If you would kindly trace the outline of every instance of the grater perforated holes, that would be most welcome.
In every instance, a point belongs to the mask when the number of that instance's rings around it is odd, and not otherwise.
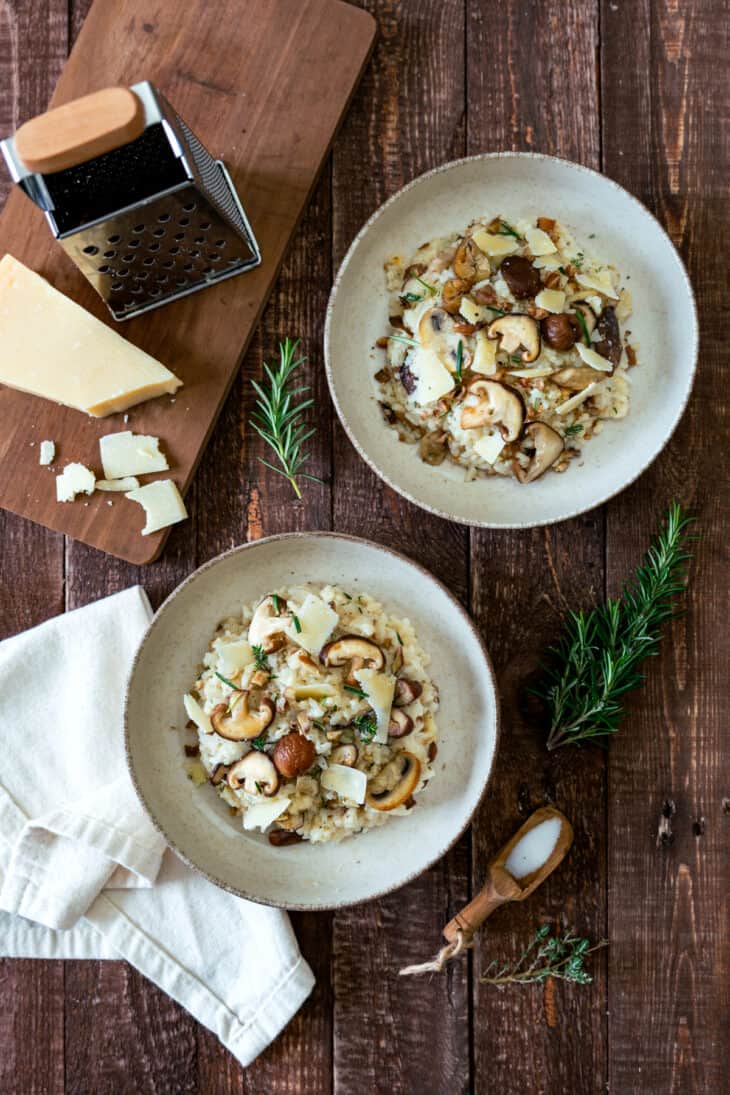
[[[142,234],[145,230],[145,224],[138,224],[133,227],[132,231],[137,234]]]
[[[108,250],[103,253],[103,257],[109,259],[116,257],[117,252],[114,250]]]
[[[149,256],[143,259],[143,263],[145,266],[149,266],[153,265],[155,260]]]
[[[187,217],[183,217],[178,222],[181,227],[186,227],[190,225],[190,219]]]
[[[169,248],[169,254],[173,255],[177,255],[180,254],[180,248],[176,246]]]
[[[154,237],[161,238],[165,236],[165,229],[160,227],[153,229],[152,234]]]
[[[134,262],[136,256],[132,253],[133,254],[127,254],[121,257],[123,262],[128,264]]]
[[[128,247],[136,249],[141,245],[141,241],[137,239],[133,239],[128,241]]]
[[[98,272],[103,274],[107,274],[111,272],[111,267],[105,264],[98,267]]]
[[[200,257],[200,251],[196,249],[191,249],[189,253],[191,257],[196,259]]]
[[[174,266],[174,261],[172,260],[165,260],[162,264],[164,268],[169,269],[173,268]]]
[[[199,245],[198,246],[202,245],[206,242],[204,237],[196,237],[193,241],[195,245]]]
[[[196,203],[191,201],[192,202],[185,203],[182,208],[186,212],[193,212],[197,208]]]
[[[166,223],[171,219],[171,215],[168,213],[161,213],[158,217],[158,221],[162,223]]]
[[[215,246],[221,249],[225,248],[226,244],[227,241],[224,239],[220,239],[215,241]]]
[[[183,232],[179,232],[181,233],[176,233],[173,237],[174,240],[179,242],[185,239],[185,233]]]
[[[121,238],[120,234],[113,234],[106,239],[109,244],[116,244],[120,242]]]
[[[121,282],[114,282],[111,286],[111,291],[117,292],[123,288],[123,286]]]
[[[158,252],[160,249],[161,244],[154,242],[149,245],[149,246],[148,250],[152,252]]]
[[[90,245],[83,248],[83,253],[89,255],[96,255],[99,250],[98,246]]]

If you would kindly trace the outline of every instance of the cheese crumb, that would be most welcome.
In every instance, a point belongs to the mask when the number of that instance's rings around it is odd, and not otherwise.
[[[105,480],[110,480],[168,470],[169,465],[165,456],[159,449],[159,439],[153,436],[135,435],[130,430],[105,435],[100,438],[100,451]]]
[[[69,502],[74,500],[77,494],[83,493],[89,495],[93,493],[95,485],[95,476],[90,470],[80,463],[70,463],[56,479],[56,488],[57,502]]]
[[[168,479],[152,482],[128,493],[124,496],[138,503],[144,508],[146,516],[146,523],[142,531],[142,535],[148,535],[187,518],[188,514],[177,487],[173,481]]]
[[[39,453],[39,461],[40,465],[47,466],[53,463],[55,456],[55,443],[51,440],[45,440],[41,442]]]

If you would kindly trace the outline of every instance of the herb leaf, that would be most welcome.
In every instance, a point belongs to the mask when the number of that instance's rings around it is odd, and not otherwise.
[[[347,684],[343,686],[344,690],[349,692],[362,698],[368,698],[368,694],[366,692],[359,688]]]
[[[407,336],[395,334],[387,335],[388,340],[400,342],[418,347],[422,344],[417,339]]]
[[[592,983],[592,976],[585,970],[584,960],[590,954],[607,945],[607,939],[592,945],[588,939],[577,937],[570,931],[552,933],[552,926],[547,924],[537,930],[529,943],[515,962],[505,964],[500,967],[496,960],[489,964],[480,978],[481,983],[502,986],[509,984],[527,984],[542,983],[550,977],[582,984]]]
[[[585,318],[581,309],[576,307],[574,314],[577,318],[582,329],[583,338],[586,345],[590,346],[591,342],[590,335]]]
[[[456,353],[456,361],[455,376],[456,386],[461,386],[463,378],[462,376],[463,370],[463,341],[459,340]]]
[[[415,280],[419,282],[428,292],[431,295],[436,295],[437,289],[432,285],[423,280],[420,276],[414,275]]]
[[[268,656],[263,650],[263,646],[253,644],[251,648],[254,656],[256,670],[270,671]]]
[[[214,671],[216,677],[220,680],[230,688],[235,691],[240,691],[237,685],[236,685],[230,680],[218,672]]]
[[[294,625],[296,633],[299,634],[301,633],[302,629],[300,621],[296,614],[292,614],[292,618]]]
[[[318,482],[319,478],[302,471],[310,455],[303,450],[304,443],[316,433],[315,427],[307,426],[302,420],[304,412],[315,403],[311,397],[293,404],[292,399],[310,390],[308,385],[290,389],[288,385],[293,372],[306,361],[306,356],[295,357],[299,341],[287,338],[279,346],[280,361],[275,371],[264,361],[263,368],[269,384],[267,391],[255,380],[250,381],[257,395],[256,408],[250,416],[250,424],[264,441],[273,449],[280,466],[275,465],[260,457],[260,462],[289,481],[298,500],[302,497],[298,479],[303,478]]]
[[[501,219],[498,235],[510,236],[522,242],[522,238],[518,232],[510,225]]]
[[[263,751],[265,747],[266,743],[266,739],[263,734],[258,737],[251,741],[252,748],[256,750]]]
[[[664,622],[676,615],[675,598],[685,590],[687,560],[692,556],[686,551],[687,529],[694,521],[674,502],[667,512],[664,527],[656,536],[632,580],[626,584],[620,596],[590,610],[569,613],[561,640],[549,653],[549,664],[544,670],[544,680],[531,692],[543,701],[550,715],[550,727],[547,743],[549,751],[564,745],[605,737],[619,730],[623,714],[623,695],[644,681],[639,668],[645,658],[657,652]]]
[[[364,714],[357,717],[353,720],[353,724],[356,728],[360,737],[363,742],[370,742],[374,738],[377,728],[377,723],[371,714]]]
[[[565,428],[564,432],[564,436],[574,436],[583,431],[584,426],[580,423],[575,423]]]

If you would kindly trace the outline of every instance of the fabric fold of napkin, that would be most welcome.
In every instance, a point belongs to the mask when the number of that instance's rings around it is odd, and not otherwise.
[[[314,977],[299,952],[286,914],[257,906],[222,891],[183,865],[166,847],[136,798],[125,764],[122,722],[123,691],[131,661],[152,614],[144,591],[136,587],[47,622],[0,644],[0,954],[17,957],[125,958],[208,1026],[244,1065],[254,1059],[288,1022],[312,989]]]

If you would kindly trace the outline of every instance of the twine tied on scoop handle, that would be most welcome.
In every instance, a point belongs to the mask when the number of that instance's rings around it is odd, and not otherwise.
[[[442,972],[446,965],[473,947],[475,934],[487,918],[503,904],[524,900],[550,875],[564,858],[573,842],[573,829],[567,818],[554,806],[540,808],[534,812],[488,865],[484,885],[477,895],[445,926],[442,933],[447,942],[430,961],[404,967],[398,973],[403,976]],[[506,868],[505,864],[514,848],[529,832],[549,819],[559,819],[560,829],[551,853],[541,866],[517,880]]]

